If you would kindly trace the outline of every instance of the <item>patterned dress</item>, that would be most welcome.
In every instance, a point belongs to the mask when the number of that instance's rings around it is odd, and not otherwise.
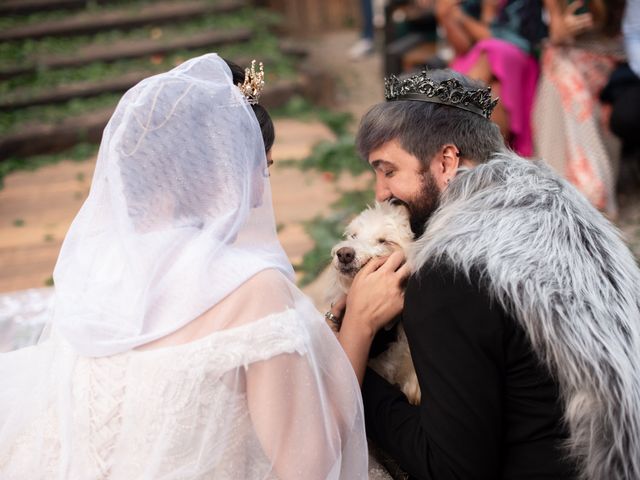
[[[617,62],[622,56],[622,43],[618,40],[609,40],[594,35],[570,46],[547,45],[543,51],[541,74],[533,114],[534,138],[536,154],[577,187],[594,206],[613,218],[617,212],[615,189],[619,151],[619,143],[609,130],[606,110],[599,100],[599,96]]]

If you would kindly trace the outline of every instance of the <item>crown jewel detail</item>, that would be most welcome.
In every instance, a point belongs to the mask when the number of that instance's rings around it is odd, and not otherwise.
[[[416,100],[442,104],[466,110],[483,116],[488,119],[499,100],[491,98],[491,87],[480,89],[465,88],[458,80],[452,78],[439,82],[432,80],[428,75],[428,70],[423,71],[402,80],[395,75],[385,78],[385,97],[387,101],[398,100]]]
[[[256,61],[252,59],[251,67],[245,69],[245,76],[244,83],[238,83],[238,86],[243,94],[246,98],[249,104],[257,104],[263,89],[265,83],[264,78],[264,70],[262,61],[259,64],[259,71],[256,73]]]

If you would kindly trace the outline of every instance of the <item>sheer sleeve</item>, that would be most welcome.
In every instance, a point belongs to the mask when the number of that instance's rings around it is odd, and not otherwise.
[[[286,308],[288,321],[294,325],[283,335],[281,348],[268,348],[269,352],[259,345],[255,345],[256,350],[250,354],[256,358],[257,351],[263,350],[258,361],[251,361],[246,368],[246,393],[250,418],[260,444],[271,464],[278,479],[349,479],[366,478],[367,466],[367,452],[360,392],[353,372],[341,348],[315,308],[295,288],[288,288],[283,278],[267,274],[253,280],[255,292],[270,292],[257,305],[266,310]]]
[[[341,450],[341,433],[349,429],[338,405],[334,405],[327,397],[325,386],[319,383],[307,356],[295,354],[283,354],[251,366],[247,372],[247,394],[251,418],[257,435],[279,479],[314,479],[339,478]]]

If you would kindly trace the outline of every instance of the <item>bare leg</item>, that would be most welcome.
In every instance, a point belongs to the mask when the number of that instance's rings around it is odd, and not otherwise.
[[[509,114],[502,103],[499,102],[494,109],[491,118],[492,121],[497,124],[506,142],[509,143],[511,139],[511,133],[509,128],[510,122]],[[499,97],[501,92],[501,85],[496,78],[490,85],[492,89],[492,96]]]
[[[482,52],[476,62],[467,73],[467,76],[473,79],[481,81],[492,87],[492,95],[499,98],[501,90],[501,86],[499,82],[494,76],[491,70],[490,64],[486,52]],[[510,140],[509,121],[509,114],[499,102],[493,112],[491,119],[498,125],[503,136],[507,142]]]

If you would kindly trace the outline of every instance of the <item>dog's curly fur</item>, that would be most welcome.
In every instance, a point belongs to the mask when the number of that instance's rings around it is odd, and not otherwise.
[[[570,439],[568,450],[580,463],[584,480],[623,480],[640,479],[640,270],[615,228],[579,194],[576,189],[545,166],[508,153],[497,156],[488,163],[458,174],[442,196],[440,209],[433,214],[424,235],[414,244],[409,260],[414,271],[426,264],[446,263],[468,276],[478,271],[493,300],[499,302],[525,329],[537,354],[559,382]]]
[[[385,256],[398,249],[406,251],[414,237],[410,227],[408,211],[402,206],[383,202],[363,211],[346,227],[345,240],[337,244],[332,250],[332,275],[330,292],[328,296],[330,301],[337,299],[340,295],[348,292],[355,275],[371,258]],[[398,325],[398,339],[382,354],[370,361],[370,366],[391,383],[398,385],[412,404],[420,403],[420,390],[411,358],[407,340],[402,325]],[[351,249],[354,257],[348,262],[340,262],[338,252],[342,249]]]

